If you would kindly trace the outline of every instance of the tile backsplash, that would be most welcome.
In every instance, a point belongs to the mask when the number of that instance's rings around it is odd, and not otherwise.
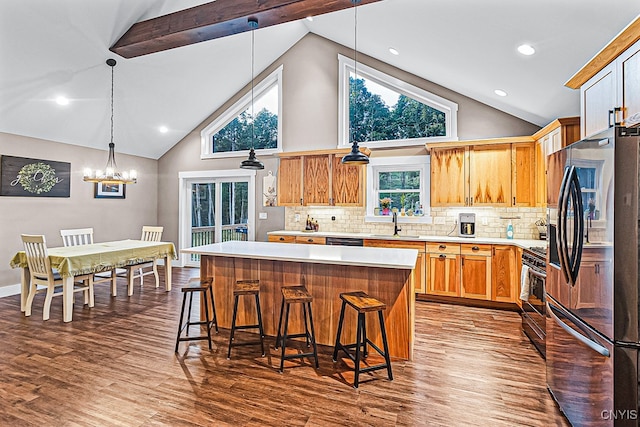
[[[400,217],[401,235],[457,235],[456,221],[460,212],[472,212],[476,214],[476,237],[493,237],[502,238],[506,237],[506,230],[510,217],[514,230],[514,239],[538,239],[539,235],[535,222],[540,219],[546,218],[546,209],[542,208],[431,208],[430,214],[433,220],[432,224],[402,222],[404,218]],[[392,216],[384,217],[385,222],[365,222],[365,209],[358,207],[285,207],[285,229],[295,231],[304,229],[307,215],[318,221],[320,231],[365,233],[378,234],[393,234]],[[444,218],[444,224],[435,224],[442,221],[435,218]],[[296,214],[299,215],[299,221],[295,222]]]

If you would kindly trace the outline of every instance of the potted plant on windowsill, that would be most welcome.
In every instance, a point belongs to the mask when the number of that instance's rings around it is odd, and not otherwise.
[[[400,213],[401,216],[405,216],[405,210],[406,194],[404,193],[402,193],[400,197],[400,202],[401,206]]]
[[[392,199],[387,197],[388,198],[384,198],[380,199],[380,203],[381,211],[382,215],[390,215],[390,208],[392,201]]]

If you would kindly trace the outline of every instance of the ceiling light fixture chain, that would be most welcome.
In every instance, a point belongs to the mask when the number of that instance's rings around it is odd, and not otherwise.
[[[120,172],[118,171],[115,156],[114,131],[114,68],[117,63],[115,59],[110,58],[105,62],[111,69],[111,82],[110,119],[110,137],[108,158],[106,166],[104,171],[98,169],[94,170],[87,168],[84,171],[83,180],[87,182],[103,183],[108,184],[133,184],[137,182],[137,174],[135,170]]]
[[[264,164],[255,157],[255,126],[254,103],[254,73],[255,51],[255,36],[254,34],[255,30],[258,26],[258,20],[254,17],[248,17],[248,24],[251,29],[251,132],[251,147],[248,158],[241,163],[240,168],[247,169],[260,170],[264,169]]]
[[[341,159],[341,163],[346,164],[365,165],[369,163],[369,159],[368,156],[361,152],[357,140],[357,126],[359,126],[357,115],[358,110],[357,83],[357,18],[357,5],[362,0],[351,0],[354,6],[354,82],[352,92],[352,97],[354,105],[354,116],[352,121],[349,113],[349,133],[352,137],[352,151]],[[348,106],[350,111],[350,103],[349,101]]]

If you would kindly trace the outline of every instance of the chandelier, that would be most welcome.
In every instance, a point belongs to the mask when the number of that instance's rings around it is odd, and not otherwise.
[[[137,182],[137,174],[135,170],[125,171],[119,172],[115,159],[115,145],[113,141],[114,129],[114,68],[116,64],[116,60],[112,59],[107,59],[106,64],[111,67],[111,117],[110,138],[108,159],[104,170],[85,168],[83,180],[87,182],[114,184],[133,184]]]

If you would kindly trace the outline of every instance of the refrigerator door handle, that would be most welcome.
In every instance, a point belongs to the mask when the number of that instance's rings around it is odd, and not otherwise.
[[[561,183],[558,201],[558,215],[556,237],[556,245],[560,263],[560,267],[566,282],[570,282],[570,275],[567,268],[569,260],[567,256],[566,233],[567,218],[566,209],[568,184],[571,168],[566,168]]]
[[[564,322],[557,316],[556,312],[561,313],[561,312],[558,308],[548,301],[547,300],[547,305],[548,311],[556,323],[572,336],[593,350],[605,357],[610,357],[610,353],[608,349],[597,342],[589,338],[578,332],[569,326]]]
[[[571,167],[570,190],[572,197],[572,205],[574,213],[574,219],[573,224],[574,228],[572,252],[570,258],[569,271],[571,279],[570,282],[571,286],[575,286],[578,277],[583,247],[584,223],[584,209],[582,201],[582,194],[576,167]]]

